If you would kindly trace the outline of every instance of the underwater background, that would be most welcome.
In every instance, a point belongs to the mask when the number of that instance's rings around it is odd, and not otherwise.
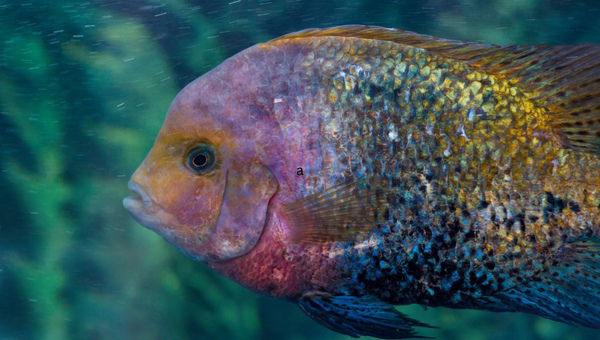
[[[476,1],[272,0],[141,0],[121,1],[15,0],[0,3],[0,339],[350,339],[319,326],[290,303],[259,296],[211,272],[206,266],[186,258],[153,232],[138,225],[122,207],[129,178],[150,149],[172,99],[185,85],[244,48],[300,29],[348,24],[365,24],[399,28],[445,38],[499,44],[572,44],[586,42],[600,43],[600,4],[597,0],[581,1],[536,0]],[[600,330],[577,328],[530,315],[513,313],[497,313],[403,306],[399,310],[440,329],[421,329],[421,334],[442,339],[600,339]]]

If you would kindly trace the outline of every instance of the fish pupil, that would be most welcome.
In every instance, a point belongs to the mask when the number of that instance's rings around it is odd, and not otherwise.
[[[203,154],[199,154],[195,156],[192,161],[194,166],[197,167],[203,167],[208,162],[208,158]]]
[[[212,151],[209,147],[205,145],[201,145],[189,153],[187,158],[188,166],[193,170],[200,172],[204,172],[210,169],[214,164],[215,159]]]

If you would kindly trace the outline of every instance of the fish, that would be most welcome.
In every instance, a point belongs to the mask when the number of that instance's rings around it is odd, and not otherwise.
[[[290,301],[318,323],[337,332],[355,337],[401,338],[422,337],[418,331],[431,326],[401,313],[393,306],[413,304],[430,307],[529,313],[572,325],[600,329],[600,48],[599,44],[504,46],[448,40],[396,29],[355,25],[299,31],[247,48],[187,85],[175,98],[151,150],[130,179],[129,188],[137,195],[125,198],[123,204],[137,222],[155,232],[188,257],[205,263],[214,271],[258,293]]]

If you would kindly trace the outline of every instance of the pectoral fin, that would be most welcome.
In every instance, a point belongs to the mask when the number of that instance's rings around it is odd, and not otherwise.
[[[330,329],[353,337],[370,336],[385,339],[424,338],[428,337],[419,336],[413,327],[432,327],[410,318],[399,312],[391,305],[372,297],[338,296],[330,296],[316,292],[306,293],[298,302],[298,305],[303,312],[320,324]]]
[[[293,242],[308,244],[319,244],[332,241],[346,241],[358,235],[364,235],[374,230],[378,224],[385,220],[389,205],[397,194],[397,190],[383,187],[380,181],[373,180],[371,181],[358,181],[340,184],[321,192],[303,198],[284,207],[283,211],[288,220]]]

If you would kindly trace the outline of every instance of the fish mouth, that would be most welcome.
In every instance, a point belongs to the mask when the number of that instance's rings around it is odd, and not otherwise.
[[[145,190],[137,183],[131,180],[128,182],[128,187],[131,191],[140,196],[130,196],[123,199],[123,205],[125,209],[129,211],[132,216],[138,223],[147,228],[156,232],[163,237],[170,235],[173,228],[171,225],[173,221],[172,216],[163,210],[161,206],[152,200]]]
[[[147,211],[155,210],[153,201],[141,186],[137,183],[131,180],[128,183],[128,189],[139,196],[131,196],[127,197],[123,200],[123,204],[125,208],[129,211],[140,209],[143,209]]]

